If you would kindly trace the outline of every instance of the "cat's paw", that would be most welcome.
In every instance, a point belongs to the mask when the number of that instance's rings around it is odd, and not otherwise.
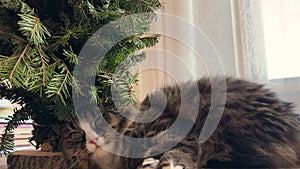
[[[175,164],[175,162],[171,159],[167,159],[163,158],[161,162],[159,160],[152,158],[146,158],[143,162],[141,166],[136,169],[185,169],[185,167],[184,166],[179,164]]]
[[[177,164],[171,159],[162,159],[160,163],[159,163],[155,169],[185,169],[184,165],[178,164]]]
[[[148,158],[144,160],[141,166],[136,169],[184,169],[186,168],[182,165],[175,165],[173,161],[170,159],[163,160],[160,162],[159,160],[152,158]]]
[[[141,166],[136,169],[156,169],[157,166],[159,162],[159,160],[152,158],[146,158],[143,162]]]

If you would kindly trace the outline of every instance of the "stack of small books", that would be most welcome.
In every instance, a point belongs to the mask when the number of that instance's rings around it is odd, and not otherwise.
[[[14,136],[15,150],[33,149],[34,148],[28,141],[32,134],[31,132],[33,128],[32,123],[32,121],[26,121],[25,123],[19,126],[18,127],[18,128],[14,130],[15,138]],[[19,105],[12,105],[9,100],[4,99],[0,99],[0,122],[1,138],[8,122],[8,116],[12,116],[13,114],[13,110]]]

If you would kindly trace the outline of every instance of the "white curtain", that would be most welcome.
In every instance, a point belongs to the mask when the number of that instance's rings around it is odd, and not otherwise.
[[[268,78],[265,55],[265,48],[264,35],[262,14],[261,5],[260,6],[261,0],[241,0],[235,1],[231,1],[232,11],[233,34],[235,41],[235,53],[236,57],[237,73],[238,77],[257,82],[267,82]]]

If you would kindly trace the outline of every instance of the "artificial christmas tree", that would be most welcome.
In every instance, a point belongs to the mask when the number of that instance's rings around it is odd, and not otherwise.
[[[129,102],[135,101],[132,85],[137,82],[136,73],[131,73],[130,68],[135,64],[143,60],[145,54],[135,54],[141,49],[155,45],[158,41],[160,35],[154,34],[147,34],[151,22],[155,17],[154,11],[161,7],[159,0],[42,0],[0,0],[0,81],[0,97],[9,99],[14,103],[20,104],[22,108],[14,110],[14,115],[10,118],[7,127],[1,138],[1,153],[8,154],[13,148],[13,129],[27,120],[31,119],[34,125],[33,136],[30,140],[38,148],[46,141],[55,135],[53,127],[67,122],[71,122],[77,119],[74,109],[72,93],[79,92],[73,89],[81,84],[80,80],[74,78],[73,70],[81,61],[80,51],[84,45],[95,32],[108,24],[117,28],[121,28],[125,32],[131,31],[128,36],[113,46],[97,63],[98,65],[85,73],[89,77],[89,71],[96,72],[94,86],[92,86],[94,99],[90,100],[97,103],[102,113],[111,109],[115,109],[111,94],[111,85],[117,86],[126,90],[125,94],[119,95]],[[102,38],[96,45],[103,45],[111,43],[112,37]],[[122,22],[113,22],[123,18]],[[140,13],[145,13],[141,19]],[[119,73],[115,74],[117,67]]]

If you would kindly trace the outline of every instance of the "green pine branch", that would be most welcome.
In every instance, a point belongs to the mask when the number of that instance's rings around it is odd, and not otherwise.
[[[19,29],[25,37],[27,37],[28,40],[37,46],[40,46],[45,45],[47,36],[50,37],[51,37],[51,35],[47,28],[48,27],[45,27],[38,17],[37,17],[32,14],[18,14],[19,17],[20,15],[21,21],[17,22],[20,27]]]
[[[15,39],[20,41],[21,42],[28,42],[26,40],[18,36],[13,33],[11,33],[0,30],[0,38],[4,38],[1,40],[6,41],[8,41],[12,39]]]
[[[56,96],[54,97],[59,97],[61,101],[65,104],[65,99],[68,99],[70,96],[70,86],[72,86],[73,82],[73,77],[70,71],[67,66],[62,60],[58,60],[57,64],[57,68],[59,71],[59,73],[55,72],[52,79],[46,89],[45,94],[47,94],[47,97],[51,97]]]
[[[14,142],[13,137],[14,139],[13,127],[12,127],[9,125],[7,125],[2,135],[0,145],[0,158],[3,155],[7,156],[14,148]]]
[[[23,13],[29,13],[33,11],[23,0],[1,0],[0,3],[1,3],[1,7],[2,7],[16,11],[19,11]]]
[[[51,130],[52,126],[65,121],[71,121],[76,118],[71,97],[72,88],[76,89],[77,94],[83,94],[87,91],[82,91],[90,88],[95,97],[91,98],[91,102],[97,102],[101,108],[107,110],[114,107],[111,95],[111,86],[118,88],[118,94],[121,98],[121,102],[134,101],[133,85],[137,82],[137,72],[130,72],[130,68],[144,59],[145,55],[136,52],[154,45],[159,41],[159,36],[146,34],[149,30],[151,21],[155,18],[154,11],[160,7],[159,0],[53,0],[49,1],[27,0],[0,0],[0,45],[6,48],[0,48],[0,79],[9,81],[10,85],[5,85],[0,81],[0,97],[7,98],[13,102],[25,105],[24,109],[20,110],[10,119],[12,124],[18,124],[18,116],[24,115],[34,121],[34,134],[30,141],[36,142],[37,149],[49,136],[42,133],[45,128]],[[73,71],[81,59],[78,55],[83,46],[92,34],[108,23],[117,28],[121,28],[120,33],[130,37],[124,39],[110,50],[102,59],[101,63],[96,65],[98,57],[91,61],[92,66],[84,68],[84,76],[96,76],[96,86],[87,86],[83,89],[80,88],[83,82],[74,79]],[[94,39],[94,45],[100,48],[112,45],[114,38],[111,34],[99,39]],[[5,136],[2,141],[3,149],[11,147],[12,127],[8,126]]]

